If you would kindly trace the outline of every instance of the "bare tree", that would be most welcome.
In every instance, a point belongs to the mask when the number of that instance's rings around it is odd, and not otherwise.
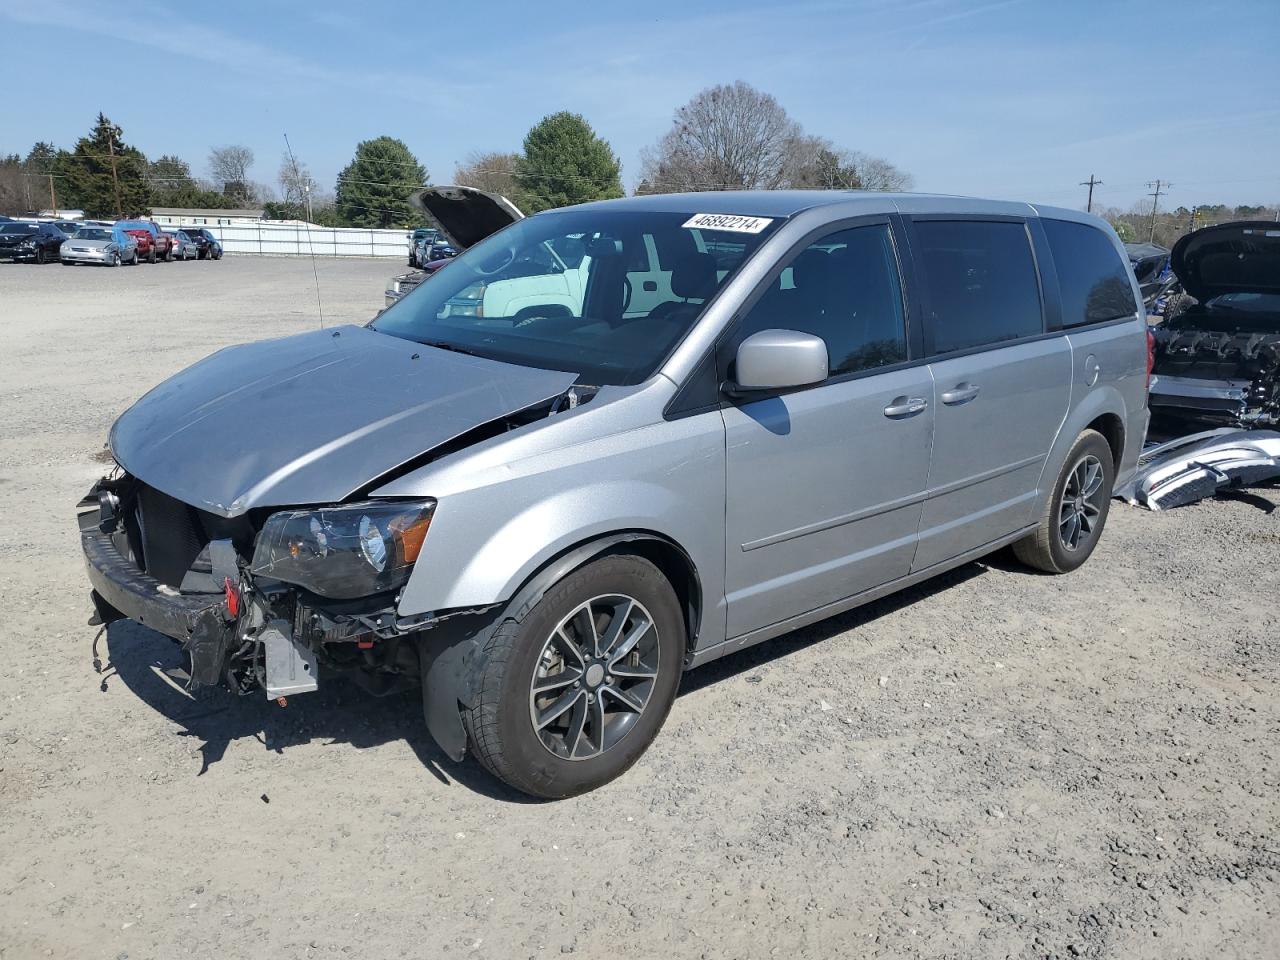
[[[720,85],[706,89],[676,111],[672,129],[643,156],[643,178],[655,192],[706,189],[775,189],[785,185],[791,167],[793,152],[802,135],[799,124],[792,120],[776,99],[739,80],[732,85]]]
[[[857,170],[860,186],[856,189],[891,192],[911,190],[914,185],[913,175],[897,168],[887,160],[857,151],[846,152],[847,161]]]
[[[309,198],[315,194],[317,185],[305,163],[296,159],[287,151],[283,154],[277,178],[281,191],[283,204],[296,205],[300,209],[305,207]]]
[[[225,195],[234,197],[240,202],[252,202],[255,198],[254,186],[248,178],[248,172],[254,161],[254,154],[250,148],[238,144],[211,148],[208,161],[212,178],[219,186]]]
[[[519,156],[515,153],[491,152],[472,152],[464,162],[456,165],[453,176],[456,184],[470,186],[506,197],[514,200],[519,192],[515,177]]]
[[[881,158],[837,147],[828,138],[806,135],[774,98],[740,81],[731,85],[706,89],[677,111],[673,128],[643,155],[642,183],[637,192],[657,193],[704,189],[845,189],[891,191],[910,189],[912,177]]]

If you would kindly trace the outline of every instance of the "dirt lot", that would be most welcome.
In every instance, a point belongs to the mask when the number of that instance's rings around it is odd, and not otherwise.
[[[94,638],[72,509],[102,465],[94,462],[113,417],[154,382],[224,344],[304,330],[317,324],[311,267],[306,261],[234,259],[116,269],[0,266],[0,604],[6,668],[0,672],[0,958],[523,957],[1250,957],[1274,956],[1280,936],[1280,640],[1276,611],[1280,491],[1269,489],[1159,515],[1116,505],[1098,553],[1084,569],[1063,579],[1031,575],[1001,555],[936,582],[691,673],[657,745],[623,780],[577,800],[539,805],[503,791],[474,764],[450,764],[426,737],[415,696],[377,701],[339,683],[278,708],[255,698],[190,701],[157,673],[180,662],[171,642],[127,621]],[[361,321],[377,310],[391,262],[320,262],[327,321]]]

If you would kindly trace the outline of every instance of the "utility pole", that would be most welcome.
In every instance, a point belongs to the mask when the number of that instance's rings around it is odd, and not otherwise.
[[[1153,197],[1153,206],[1150,224],[1149,242],[1154,242],[1154,233],[1156,225],[1156,218],[1159,199],[1163,192],[1167,193],[1168,189],[1173,185],[1158,178],[1156,181],[1147,183],[1147,187],[1153,187],[1154,191],[1148,195]]]
[[[113,180],[113,187],[115,202],[117,210],[117,218],[122,219],[123,215],[118,178],[116,159],[114,152],[114,135],[109,132],[109,150],[110,162]]]
[[[1092,208],[1092,201],[1093,191],[1095,186],[1102,185],[1102,181],[1096,179],[1094,175],[1091,173],[1089,180],[1078,184],[1088,187],[1087,212],[1091,212]]]
[[[53,176],[50,172],[48,176],[52,207],[53,207],[53,216],[58,219],[59,216],[56,200],[56,195]]]

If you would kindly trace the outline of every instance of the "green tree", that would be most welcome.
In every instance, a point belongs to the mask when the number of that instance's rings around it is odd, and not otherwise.
[[[387,136],[358,143],[353,161],[344,168],[337,178],[335,204],[339,216],[345,225],[384,228],[412,225],[423,218],[407,201],[412,192],[426,183],[427,172],[402,141]]]
[[[121,129],[100,112],[90,134],[79,139],[72,153],[61,152],[53,161],[55,181],[58,187],[60,207],[81,207],[89,218],[107,218],[137,215],[148,211],[150,207],[150,193],[146,179],[147,161],[141,152],[123,141]]]
[[[208,209],[223,209],[237,206],[237,198],[230,197],[193,177],[188,163],[177,156],[167,154],[147,164],[147,178],[152,207]]]
[[[529,131],[524,140],[524,151],[517,165],[516,180],[520,194],[518,205],[528,213],[595,200],[624,196],[620,175],[620,163],[608,142],[600,138],[582,116],[567,112],[559,112],[545,117]]]

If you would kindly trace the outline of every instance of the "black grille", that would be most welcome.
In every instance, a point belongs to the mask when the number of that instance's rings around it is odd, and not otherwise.
[[[184,576],[208,542],[195,509],[144,484],[139,484],[137,492],[137,515],[145,572],[166,585],[176,588],[181,586]]]

